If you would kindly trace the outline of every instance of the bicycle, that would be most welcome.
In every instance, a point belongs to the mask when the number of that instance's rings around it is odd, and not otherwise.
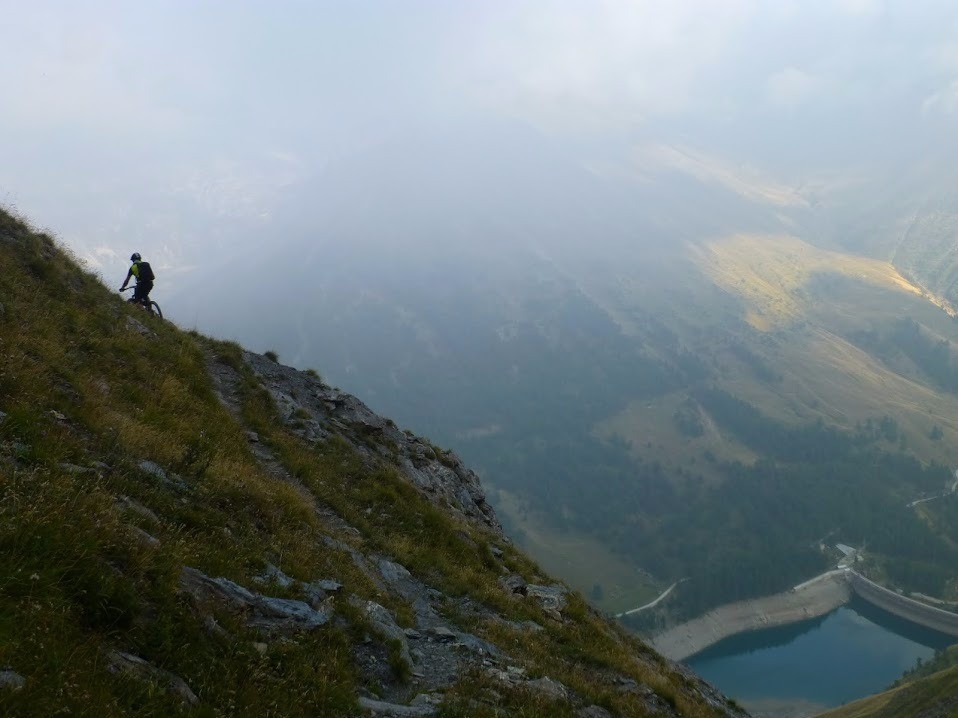
[[[137,299],[133,297],[127,300],[130,303],[136,303],[142,307],[151,314],[155,314],[162,319],[163,317],[160,307],[157,302],[151,300],[147,297],[143,299]],[[136,288],[134,286],[119,290],[121,293]]]

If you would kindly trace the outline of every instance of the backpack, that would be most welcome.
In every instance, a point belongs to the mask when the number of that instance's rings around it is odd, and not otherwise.
[[[144,261],[138,262],[139,270],[139,274],[138,279],[151,282],[155,280],[155,275],[149,263]]]

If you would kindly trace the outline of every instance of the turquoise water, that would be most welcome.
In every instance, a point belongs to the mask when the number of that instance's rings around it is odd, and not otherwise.
[[[823,707],[833,707],[883,690],[920,659],[927,660],[938,649],[953,643],[956,639],[908,623],[855,598],[851,603],[821,618],[784,627],[742,634],[725,640],[685,661],[693,670],[731,697],[748,706],[795,703]]]

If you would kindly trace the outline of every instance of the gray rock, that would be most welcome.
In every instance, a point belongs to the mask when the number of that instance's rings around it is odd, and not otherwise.
[[[379,568],[381,573],[386,581],[391,584],[399,583],[401,581],[411,578],[411,574],[406,568],[399,564],[385,559],[379,560]]]
[[[466,649],[481,656],[487,655],[501,658],[502,654],[498,647],[493,644],[470,633],[457,633],[456,636],[456,646]]]
[[[457,633],[443,626],[438,626],[425,629],[425,633],[434,640],[441,641],[455,641],[458,637]]]
[[[139,527],[133,526],[132,529],[134,533],[143,544],[152,548],[157,548],[162,544],[158,539]]]
[[[11,690],[16,691],[22,689],[26,683],[26,679],[22,676],[9,668],[4,668],[0,670],[0,690]]]
[[[0,411],[0,422],[2,422],[6,419],[7,415],[7,413],[6,412]]]
[[[146,337],[155,337],[154,333],[139,321],[128,315],[125,320],[127,328],[138,333],[139,334]]]
[[[199,704],[199,699],[182,679],[172,673],[156,667],[139,657],[129,653],[113,650],[108,655],[108,670],[114,673],[125,673],[160,684],[169,692],[190,706],[195,706]]]
[[[314,583],[308,584],[300,584],[302,589],[306,596],[309,604],[315,608],[320,609],[326,601],[328,597],[328,594]]]
[[[63,471],[67,473],[77,475],[81,474],[96,473],[96,470],[92,468],[80,466],[72,463],[63,462],[58,464],[58,467]]]
[[[373,601],[366,601],[363,607],[367,617],[375,629],[387,639],[395,640],[400,643],[402,657],[411,668],[414,664],[413,658],[410,652],[406,633],[397,624],[388,609]]]
[[[526,681],[523,685],[553,700],[564,700],[568,695],[568,690],[563,684],[548,677],[543,677],[538,679]]]
[[[283,588],[289,588],[295,584],[296,580],[287,575],[277,567],[271,563],[267,563],[264,572],[252,579],[258,583],[274,583]]]
[[[521,575],[515,574],[510,574],[499,578],[499,584],[509,593],[521,595],[526,595],[528,590],[528,585]]]
[[[164,469],[153,461],[143,460],[138,463],[138,467],[144,472],[154,477],[163,481],[167,481],[167,475]]]
[[[429,716],[436,715],[438,708],[433,705],[406,705],[394,704],[365,697],[360,697],[358,702],[361,707],[375,715],[399,718]]]
[[[437,707],[442,703],[444,696],[440,693],[423,693],[417,695],[410,703],[411,706],[433,706]]]
[[[415,629],[411,628],[404,628],[403,631],[407,638],[414,640],[418,640],[422,638],[422,634]]]
[[[303,601],[269,597],[253,592],[225,578],[212,578],[193,568],[184,567],[179,578],[180,588],[199,605],[214,601],[223,603],[235,611],[246,614],[248,625],[267,631],[300,630],[310,630],[326,624],[330,618],[328,611],[315,609]]]
[[[330,617],[328,612],[316,609],[301,600],[268,597],[256,594],[255,615],[248,623],[252,626],[268,630],[276,628],[311,629],[319,627],[327,623]]]
[[[613,718],[612,714],[607,710],[597,705],[590,705],[590,706],[577,710],[575,714],[577,718]]]
[[[297,432],[309,441],[319,440],[329,436],[329,432],[338,433],[361,453],[371,457],[394,456],[407,479],[440,505],[448,505],[465,518],[492,528],[497,533],[501,533],[501,527],[485,497],[478,476],[464,467],[453,453],[444,454],[441,461],[423,441],[398,430],[393,422],[375,414],[358,399],[334,388],[326,387],[304,373],[291,368],[273,364],[262,356],[246,352],[243,357],[263,386],[273,397],[284,422],[294,425]],[[312,416],[311,420],[303,419],[305,412]]]
[[[354,548],[343,542],[328,536],[323,536],[322,541],[331,548],[345,552],[349,554],[355,566],[379,589],[383,591],[389,590],[377,571],[375,571],[366,557]],[[348,527],[358,535],[360,533],[354,527]]]
[[[306,585],[311,585],[329,593],[339,593],[343,587],[341,583],[331,579],[319,579],[321,580],[314,581]]]
[[[121,510],[129,510],[149,519],[156,523],[160,523],[158,516],[153,511],[134,500],[124,495],[118,495],[114,504]]]
[[[515,685],[518,680],[508,672],[491,666],[487,671],[488,675],[501,682],[511,685]]]
[[[48,413],[49,413],[51,417],[58,421],[66,421],[67,417],[59,411],[51,409]]]
[[[245,432],[248,441],[252,443],[259,443],[260,438],[257,432],[249,430]]]
[[[526,595],[539,601],[540,604],[546,613],[557,620],[561,620],[561,611],[565,608],[567,601],[567,591],[563,586],[556,584],[549,586],[530,584],[526,587]]]
[[[212,636],[227,641],[232,640],[232,635],[218,623],[213,616],[205,616],[203,619],[203,626],[207,633]]]

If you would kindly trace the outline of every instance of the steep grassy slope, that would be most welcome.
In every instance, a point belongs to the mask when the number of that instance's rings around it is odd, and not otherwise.
[[[253,277],[282,275],[297,291],[249,290],[227,305],[215,299],[232,289],[205,276],[199,279],[203,326],[287,355],[294,364],[320,364],[331,380],[349,385],[376,407],[461,452],[482,474],[511,535],[609,612],[639,606],[678,579],[689,578],[668,600],[684,614],[796,584],[833,563],[820,538],[876,547],[873,526],[906,523],[909,555],[883,556],[876,577],[944,598],[958,595],[947,552],[938,545],[930,568],[922,511],[901,515],[910,502],[943,490],[958,457],[958,361],[956,325],[914,279],[888,262],[891,252],[869,253],[838,241],[831,190],[816,197],[749,177],[684,152],[637,159],[640,182],[594,167],[587,172],[547,143],[522,133],[483,149],[460,140],[421,138],[423,148],[439,142],[441,160],[414,186],[406,178],[421,170],[422,150],[405,144],[346,161],[319,182],[290,191],[250,255],[232,257],[222,277],[256,286]],[[856,449],[810,477],[756,432],[743,431],[750,417],[779,439],[792,431],[827,442],[843,438]],[[858,491],[875,499],[874,516],[863,526],[850,499]],[[923,345],[910,341],[901,322],[915,320]],[[887,468],[864,480],[878,452]],[[807,479],[816,487],[814,497],[794,487]],[[192,295],[182,314],[194,318]],[[893,465],[903,455],[917,462]]]
[[[851,703],[838,709],[821,714],[819,718],[954,718],[958,713],[958,666],[907,683],[880,694]]]
[[[0,712],[4,715],[264,715],[356,715],[365,710],[389,714],[375,699],[405,704],[418,694],[429,694],[404,715],[572,715],[588,708],[588,715],[733,715],[738,713],[692,676],[669,664],[547,577],[502,536],[472,474],[453,456],[371,414],[360,403],[310,376],[144,316],[83,272],[49,239],[0,212],[0,648]]]

